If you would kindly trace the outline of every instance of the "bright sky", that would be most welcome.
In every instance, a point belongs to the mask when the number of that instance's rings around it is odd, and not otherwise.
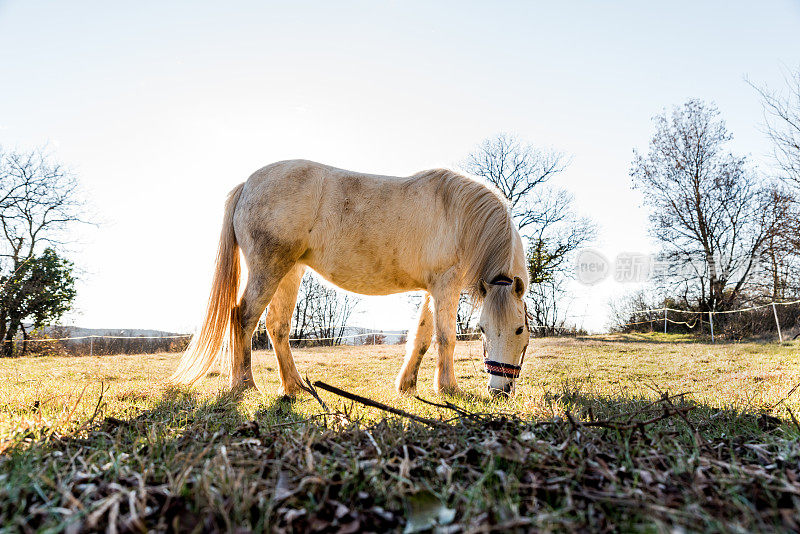
[[[79,175],[102,225],[82,232],[73,257],[81,269],[77,309],[66,322],[93,328],[152,328],[190,332],[197,324],[206,301],[225,194],[254,170],[278,159],[305,158],[359,171],[406,175],[431,167],[454,166],[483,139],[503,130],[570,155],[573,162],[557,182],[574,193],[578,210],[598,222],[601,237],[594,247],[611,259],[621,252],[652,252],[639,192],[631,191],[628,170],[633,147],[646,148],[653,115],[694,96],[716,102],[735,137],[735,148],[766,168],[768,146],[760,130],[760,99],[742,78],[779,88],[785,69],[800,66],[800,2],[591,2],[565,4],[556,2],[231,2],[57,2],[0,0],[0,146],[23,149],[43,145]],[[576,286],[571,310],[586,327],[599,330],[606,324],[609,299],[633,288],[610,280],[593,287]],[[367,298],[354,322],[387,328],[407,327],[412,313],[403,297]]]

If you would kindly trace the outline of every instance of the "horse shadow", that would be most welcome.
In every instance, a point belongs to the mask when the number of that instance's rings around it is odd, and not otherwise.
[[[159,439],[178,448],[227,436],[238,436],[264,438],[274,431],[287,431],[301,425],[318,429],[329,428],[326,419],[309,413],[307,403],[313,403],[314,399],[282,396],[265,397],[255,406],[244,406],[242,393],[222,392],[210,397],[194,390],[167,387],[156,402],[149,407],[126,419],[109,416],[95,421],[89,433],[105,434],[115,446],[135,449],[153,426],[166,429]],[[693,400],[685,395],[666,395],[658,391],[649,396],[607,395],[566,386],[543,393],[541,402],[552,409],[533,415],[522,415],[520,421],[535,425],[549,424],[565,414],[577,421],[612,421],[618,423],[648,419],[666,407],[685,410],[686,418],[671,417],[658,424],[688,436],[698,430],[711,438],[722,436],[754,437],[781,428],[787,431],[800,433],[800,427],[794,427],[788,416],[784,417],[781,411],[768,410],[758,407],[722,408]],[[511,415],[515,414],[515,402],[466,391],[460,391],[434,399],[444,408],[448,404],[461,409],[461,413]],[[85,438],[63,436],[59,441],[80,446],[90,444]],[[386,413],[388,420],[394,417]]]
[[[121,419],[111,416],[106,417],[96,422],[94,426],[99,431],[111,434],[136,436],[139,432],[145,432],[148,425],[166,423],[177,436],[184,435],[193,439],[207,439],[215,434],[245,436],[258,432],[259,427],[281,426],[301,422],[305,416],[297,409],[298,399],[286,396],[279,396],[263,400],[253,412],[243,409],[244,392],[220,392],[211,397],[187,388],[168,387],[162,393],[158,401],[150,407],[127,419]]]

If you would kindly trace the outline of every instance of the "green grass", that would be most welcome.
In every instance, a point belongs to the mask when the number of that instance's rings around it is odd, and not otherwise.
[[[272,353],[256,353],[255,377],[261,389],[236,398],[221,393],[222,379],[206,379],[194,390],[175,390],[162,385],[179,358],[174,354],[5,360],[0,373],[0,531],[100,530],[113,523],[119,531],[195,530],[356,531],[413,530],[441,522],[440,531],[485,530],[671,530],[792,530],[800,513],[800,431],[789,414],[800,415],[800,390],[788,395],[800,380],[799,345],[758,343],[710,344],[661,333],[532,340],[515,397],[500,402],[486,398],[479,342],[459,343],[456,353],[456,374],[465,395],[445,399],[479,416],[451,420],[455,413],[394,392],[392,385],[404,353],[401,346],[315,348],[294,351],[300,373],[415,414],[450,422],[434,429],[319,391],[330,412],[307,394],[290,403],[279,395],[277,373]],[[674,408],[689,409],[685,419],[674,415],[640,429],[599,428],[591,422],[610,421],[615,426],[659,416],[666,406],[658,400],[664,392],[686,394],[673,400]],[[431,382],[435,357],[428,355],[420,372],[419,396],[436,401]]]

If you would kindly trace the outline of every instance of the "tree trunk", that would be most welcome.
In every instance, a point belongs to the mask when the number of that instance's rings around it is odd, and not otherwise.
[[[16,327],[12,327],[7,329],[5,340],[4,340],[2,353],[3,357],[14,357],[14,338],[16,334]]]
[[[7,313],[5,309],[0,310],[0,344],[4,345],[0,349],[0,355],[4,355],[3,349],[6,343],[4,343],[7,331]]]
[[[20,357],[24,357],[27,349],[27,343],[29,338],[28,333],[24,326],[21,326],[22,331],[23,335],[23,342]]]

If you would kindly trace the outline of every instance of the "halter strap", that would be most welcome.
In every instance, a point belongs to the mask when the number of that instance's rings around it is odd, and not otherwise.
[[[484,361],[487,373],[493,375],[508,378],[518,378],[521,370],[521,366],[500,362],[486,360]]]
[[[483,347],[484,357],[484,362],[487,374],[509,378],[518,378],[520,374],[528,345],[526,344],[522,351],[520,361],[520,365],[516,365],[512,364],[494,361],[486,359],[486,353],[485,342]]]

